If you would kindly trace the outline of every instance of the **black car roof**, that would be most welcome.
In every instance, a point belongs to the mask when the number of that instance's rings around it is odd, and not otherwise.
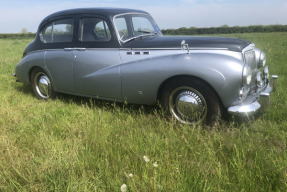
[[[47,21],[55,17],[68,15],[77,14],[97,14],[104,15],[108,17],[112,17],[119,14],[130,13],[138,13],[149,14],[146,12],[141,10],[122,8],[79,8],[77,9],[70,9],[57,12],[54,13],[50,15],[43,19],[40,25],[40,26]]]

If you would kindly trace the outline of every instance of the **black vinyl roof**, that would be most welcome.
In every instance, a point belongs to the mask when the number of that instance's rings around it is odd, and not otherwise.
[[[39,26],[39,30],[41,27],[41,26],[51,19],[57,17],[69,15],[86,14],[93,14],[102,15],[107,17],[111,19],[113,17],[116,15],[128,13],[137,13],[148,14],[147,12],[140,10],[124,8],[107,8],[103,7],[101,8],[82,8],[63,10],[58,12],[52,13],[54,14],[49,15],[43,19]]]
[[[141,10],[122,8],[80,8],[76,9],[70,9],[57,12],[50,15],[43,19],[42,23],[54,17],[69,15],[76,14],[97,14],[104,15],[108,17],[112,17],[119,14],[130,13],[138,13],[149,14],[146,12]]]

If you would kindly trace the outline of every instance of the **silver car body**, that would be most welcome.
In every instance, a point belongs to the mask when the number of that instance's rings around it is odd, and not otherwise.
[[[122,40],[115,23],[115,18],[129,14],[149,15],[145,12],[139,12],[136,10],[124,10],[123,13],[119,13],[106,16],[107,20],[110,22],[109,26],[113,29],[112,36],[118,44],[113,47],[89,47],[77,46],[57,48],[43,48],[38,50],[26,51],[25,56],[18,65],[15,72],[18,81],[28,85],[30,84],[31,71],[36,67],[43,69],[50,78],[54,91],[64,93],[108,100],[138,104],[156,104],[163,85],[171,79],[176,78],[180,76],[195,77],[207,83],[215,91],[224,107],[232,114],[242,116],[248,116],[255,113],[268,106],[270,94],[272,88],[271,84],[275,85],[275,81],[278,76],[273,76],[273,82],[269,78],[268,67],[259,66],[263,61],[260,60],[263,52],[255,47],[254,44],[243,42],[241,44],[246,43],[245,47],[241,49],[236,47],[232,48],[218,45],[214,46],[207,43],[201,44],[193,44],[193,41],[200,41],[204,42],[213,41],[215,38],[203,37],[196,39],[190,39],[190,37],[171,37],[143,36],[142,38],[131,40]],[[244,86],[244,72],[246,65],[252,74],[250,85]],[[174,42],[167,45],[157,45],[156,42]],[[229,38],[219,40],[226,43]],[[160,40],[154,42],[156,38]],[[233,42],[239,41],[232,39]]]

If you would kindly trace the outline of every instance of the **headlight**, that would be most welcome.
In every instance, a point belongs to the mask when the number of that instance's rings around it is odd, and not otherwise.
[[[251,82],[252,77],[252,73],[251,68],[247,65],[245,65],[243,69],[243,84],[245,85],[249,85]]]
[[[266,57],[264,52],[262,50],[260,56],[259,60],[259,64],[258,68],[265,66],[266,62]]]

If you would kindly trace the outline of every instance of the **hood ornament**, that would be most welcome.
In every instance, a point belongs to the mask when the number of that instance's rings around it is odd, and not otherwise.
[[[191,53],[190,52],[188,44],[185,43],[185,40],[182,40],[181,43],[181,49],[183,50],[187,50],[187,54]]]

